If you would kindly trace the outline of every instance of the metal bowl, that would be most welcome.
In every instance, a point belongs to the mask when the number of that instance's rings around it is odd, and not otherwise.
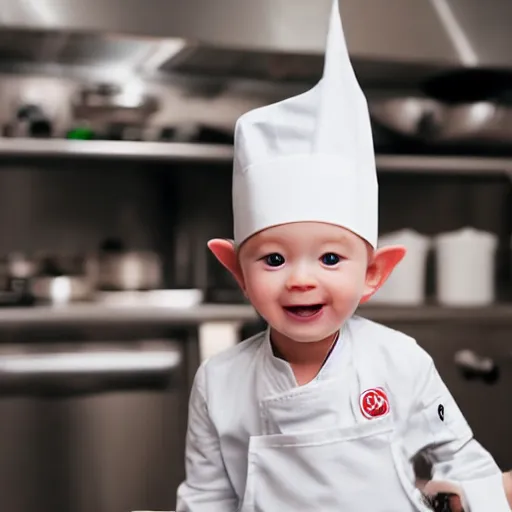
[[[512,143],[512,108],[492,101],[484,101],[456,104],[449,104],[426,98],[418,97],[398,97],[376,101],[370,104],[370,111],[373,119],[396,134],[424,142],[446,145],[450,144],[483,143]]]
[[[373,119],[386,128],[400,135],[415,139],[422,139],[422,140],[435,138],[445,123],[446,111],[446,107],[441,103],[431,99],[420,97],[397,97],[371,101],[369,104],[370,113]]]

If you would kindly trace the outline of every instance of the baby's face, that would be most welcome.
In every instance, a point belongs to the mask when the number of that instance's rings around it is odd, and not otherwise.
[[[333,334],[355,311],[363,294],[369,257],[367,244],[355,234],[338,226],[314,222],[300,222],[269,228],[255,235],[242,245],[239,255],[240,265],[243,273],[246,293],[250,301],[263,318],[277,331],[292,340],[300,342],[312,342],[322,340]]]

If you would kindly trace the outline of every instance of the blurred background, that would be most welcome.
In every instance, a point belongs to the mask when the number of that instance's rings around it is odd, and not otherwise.
[[[225,271],[207,252],[207,239],[232,236],[231,183],[234,123],[246,111],[308,90],[320,77],[331,0],[152,0],[2,0],[0,14],[0,466],[1,510],[13,512],[118,512],[174,509],[176,488],[184,476],[184,448],[188,395],[195,371],[202,360],[265,327]],[[490,450],[504,470],[511,468],[512,312],[512,57],[509,32],[512,4],[505,0],[340,0],[350,53],[371,112],[381,191],[381,244],[403,243],[410,253],[385,287],[360,313],[411,335],[431,354],[481,442]]]

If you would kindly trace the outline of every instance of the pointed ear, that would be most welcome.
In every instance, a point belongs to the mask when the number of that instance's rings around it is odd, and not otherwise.
[[[238,259],[234,241],[225,239],[213,239],[208,242],[207,245],[210,250],[221,264],[231,273],[243,291],[245,292],[245,286],[243,278],[243,274]]]
[[[391,246],[378,249],[374,253],[367,270],[364,294],[360,302],[361,304],[367,302],[385,282],[398,264],[404,257],[406,253],[405,247],[399,246]]]

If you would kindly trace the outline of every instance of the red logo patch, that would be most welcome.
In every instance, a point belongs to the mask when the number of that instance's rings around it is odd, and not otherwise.
[[[365,418],[370,419],[386,415],[390,409],[389,401],[385,392],[381,387],[367,390],[362,393],[360,397],[360,406],[361,412]]]

